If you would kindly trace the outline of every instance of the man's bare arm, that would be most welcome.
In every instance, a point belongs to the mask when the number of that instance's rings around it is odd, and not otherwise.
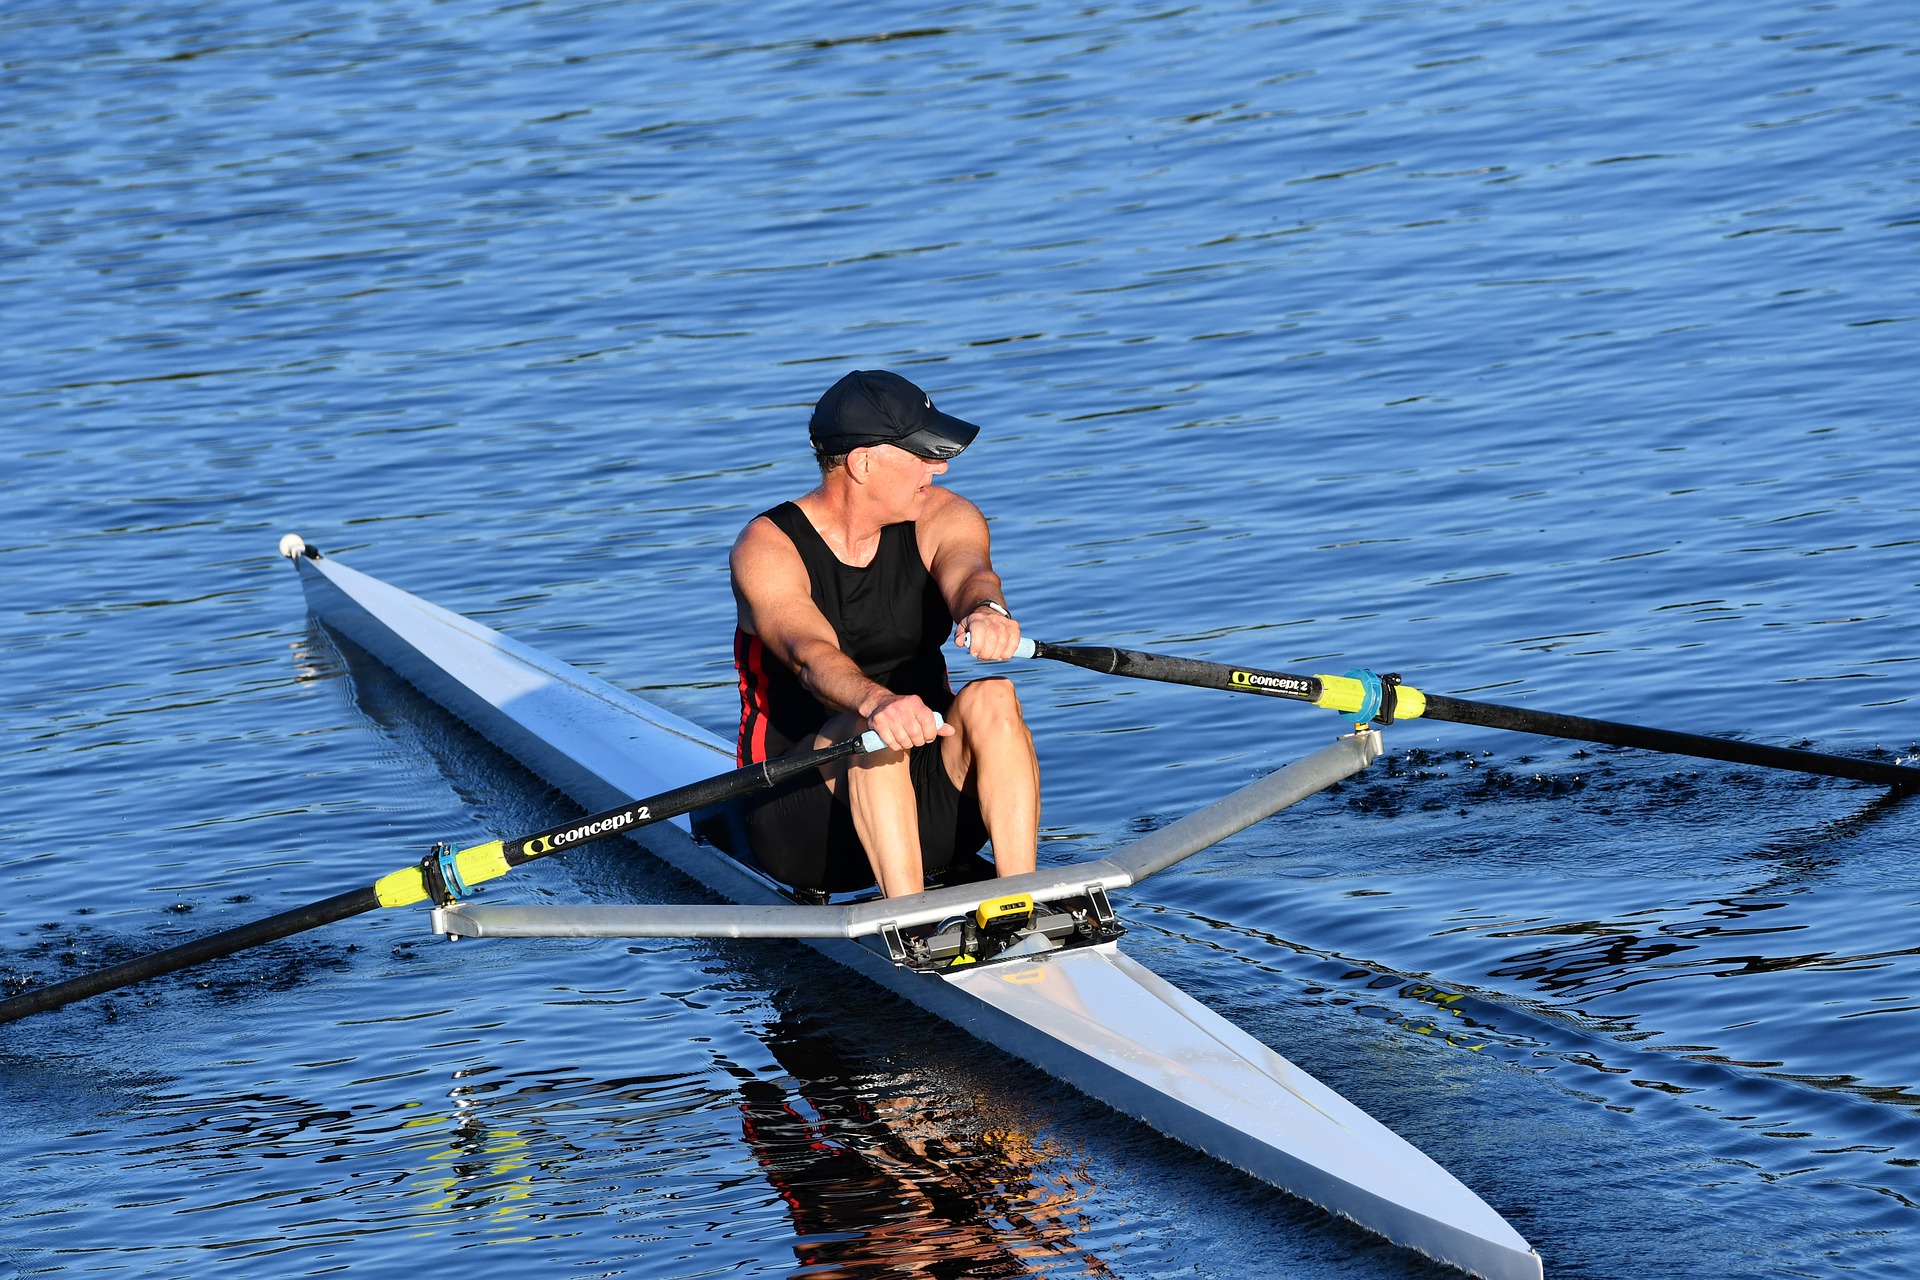
[[[929,569],[956,623],[954,642],[966,644],[977,659],[996,662],[1012,656],[1021,634],[1019,623],[987,606],[987,601],[1005,607],[1004,587],[990,561],[990,538],[986,520],[974,504],[948,490],[936,490],[918,526]]]

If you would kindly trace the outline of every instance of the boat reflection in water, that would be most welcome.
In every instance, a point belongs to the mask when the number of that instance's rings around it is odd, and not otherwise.
[[[723,1059],[739,1090],[743,1136],[792,1218],[798,1274],[814,1280],[848,1277],[1014,1277],[1059,1267],[1090,1276],[1112,1275],[1103,1262],[1074,1242],[1083,1190],[1059,1178],[1060,1160],[1026,1135],[1002,1130],[973,1130],[972,1118],[951,1113],[957,1100],[903,1094],[893,1082],[861,1067],[827,1031],[805,1017],[785,1015],[760,1034],[785,1076],[774,1079]]]

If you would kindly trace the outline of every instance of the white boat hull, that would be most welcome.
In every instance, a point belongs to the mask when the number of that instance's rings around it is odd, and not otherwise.
[[[1539,1280],[1541,1259],[1498,1214],[1432,1160],[1288,1061],[1106,943],[936,974],[898,967],[882,952],[856,939],[809,939],[808,944],[930,1012],[1181,1141],[1412,1249],[1491,1280]],[[483,626],[330,560],[296,559],[314,613],[590,810],[653,794],[731,768],[730,748],[707,731]],[[779,903],[787,900],[758,873],[693,839],[683,818],[636,834],[652,852],[723,897],[737,903]]]

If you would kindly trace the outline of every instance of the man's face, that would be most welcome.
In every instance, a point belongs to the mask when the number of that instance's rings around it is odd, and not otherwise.
[[[948,461],[925,458],[891,444],[884,444],[860,450],[866,454],[869,467],[867,483],[873,487],[874,496],[901,520],[916,520],[922,512],[935,477],[947,471]]]

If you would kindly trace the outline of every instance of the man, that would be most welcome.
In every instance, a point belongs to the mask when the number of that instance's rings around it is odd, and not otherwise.
[[[731,565],[738,615],[735,649],[742,701],[738,754],[741,764],[832,743],[872,728],[887,745],[761,794],[747,803],[747,828],[761,867],[790,886],[835,892],[877,883],[887,897],[922,891],[926,875],[972,855],[990,838],[998,876],[1031,871],[1036,863],[1039,768],[1012,684],[1004,678],[978,679],[952,692],[941,647],[949,632],[985,662],[1010,658],[1021,635],[990,562],[988,525],[973,503],[932,483],[977,434],[978,428],[937,410],[922,389],[891,371],[855,371],[840,379],[815,405],[809,431],[822,476],[817,489],[752,519],[733,547]]]

